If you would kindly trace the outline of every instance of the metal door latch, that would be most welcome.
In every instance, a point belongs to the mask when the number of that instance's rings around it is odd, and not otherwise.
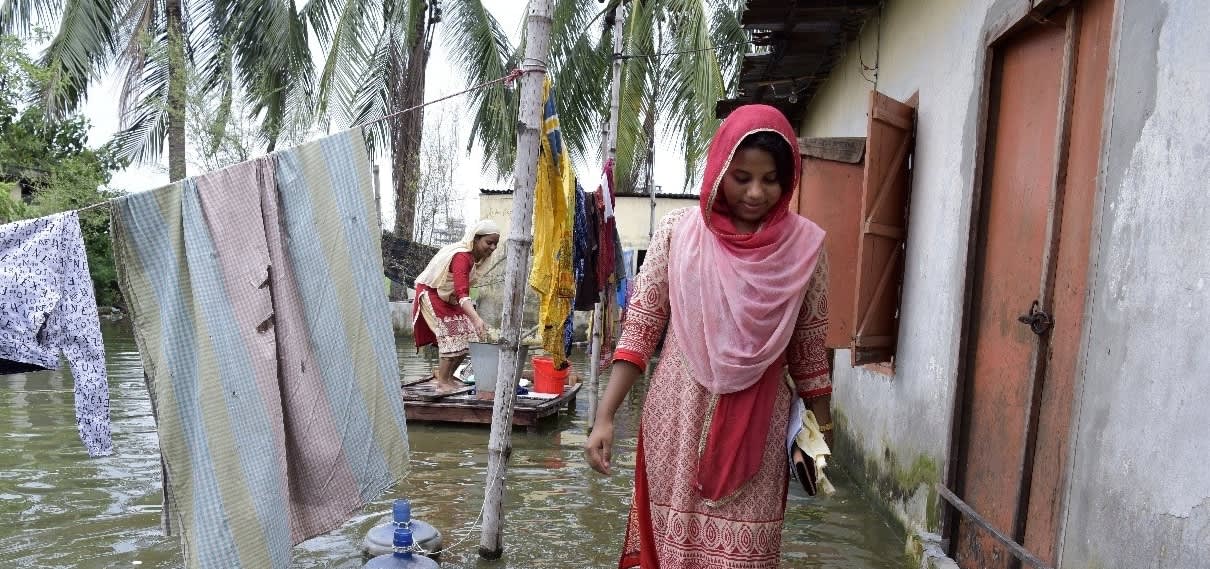
[[[1054,322],[1053,318],[1048,314],[1040,309],[1039,302],[1035,300],[1032,305],[1028,314],[1019,316],[1018,321],[1029,326],[1032,332],[1040,336],[1048,333],[1053,326]]]

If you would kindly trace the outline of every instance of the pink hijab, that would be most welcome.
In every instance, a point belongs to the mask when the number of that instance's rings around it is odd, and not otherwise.
[[[789,214],[790,192],[786,192],[755,233],[738,235],[721,191],[721,181],[741,140],[753,133],[767,130],[782,136],[798,158],[798,142],[787,119],[775,108],[764,105],[746,105],[734,111],[721,125],[710,146],[701,192],[701,216],[686,215],[674,229],[672,248],[680,254],[671,256],[669,277],[672,325],[700,384],[712,393],[725,394],[740,391],[756,383],[786,351],[809,281],[820,253],[825,231],[804,217]],[[797,159],[792,187],[797,187],[802,164]]]
[[[746,105],[734,111],[720,126],[709,148],[701,192],[701,215],[686,215],[673,229],[669,279],[672,328],[699,385],[720,397],[699,466],[698,487],[706,498],[716,500],[734,491],[758,471],[776,397],[785,365],[785,356],[808,285],[822,248],[824,231],[810,221],[788,211],[793,192],[785,192],[754,234],[738,234],[721,190],[721,181],[741,141],[751,134],[767,130],[783,137],[795,156],[793,187],[797,187],[801,170],[797,140],[792,127],[778,109],[764,105]]]

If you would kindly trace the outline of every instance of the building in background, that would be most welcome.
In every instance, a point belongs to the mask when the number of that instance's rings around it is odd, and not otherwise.
[[[636,264],[631,270],[636,270],[649,246],[649,236],[651,232],[651,200],[648,194],[622,193],[617,196],[615,211],[619,236],[624,251],[633,251]],[[480,217],[493,219],[501,228],[502,243],[507,239],[509,232],[513,195],[511,190],[490,190],[482,189],[479,196],[480,210]],[[655,200],[655,221],[657,225],[664,215],[676,209],[687,207],[697,207],[699,198],[694,194],[675,194],[657,193]]]

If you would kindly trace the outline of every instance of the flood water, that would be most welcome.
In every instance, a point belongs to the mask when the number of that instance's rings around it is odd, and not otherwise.
[[[156,432],[132,334],[120,323],[103,325],[107,350],[115,455],[89,460],[75,431],[71,378],[65,371],[0,376],[0,512],[0,567],[78,568],[85,569],[181,567],[179,541],[160,534],[160,468]],[[631,488],[639,397],[632,397],[618,413],[614,476],[606,478],[591,472],[583,457],[588,401],[582,394],[574,411],[534,433],[513,431],[514,450],[508,473],[503,559],[488,563],[477,556],[479,529],[474,525],[480,512],[487,459],[488,428],[410,423],[411,467],[407,480],[338,529],[297,546],[293,566],[299,569],[359,569],[364,563],[359,547],[366,532],[389,511],[392,498],[411,498],[414,517],[436,525],[452,550],[442,556],[442,568],[616,568]],[[807,568],[902,569],[907,567],[902,538],[874,513],[841,470],[830,469],[838,494],[827,498],[810,498],[791,488],[783,538],[783,566]],[[409,378],[428,373],[429,364],[414,355],[409,339],[400,339],[398,350],[402,372]]]

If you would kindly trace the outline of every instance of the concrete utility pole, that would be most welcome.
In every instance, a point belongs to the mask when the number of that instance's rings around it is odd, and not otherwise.
[[[530,0],[526,26],[527,45],[521,67],[526,72],[521,79],[521,94],[517,131],[517,155],[514,178],[514,200],[508,241],[499,362],[489,445],[489,458],[484,499],[482,532],[479,553],[484,559],[498,559],[503,553],[502,531],[503,503],[507,465],[511,452],[511,432],[517,379],[518,359],[527,275],[526,269],[532,246],[533,199],[536,179],[542,120],[542,91],[551,40],[552,16],[552,0]]]

